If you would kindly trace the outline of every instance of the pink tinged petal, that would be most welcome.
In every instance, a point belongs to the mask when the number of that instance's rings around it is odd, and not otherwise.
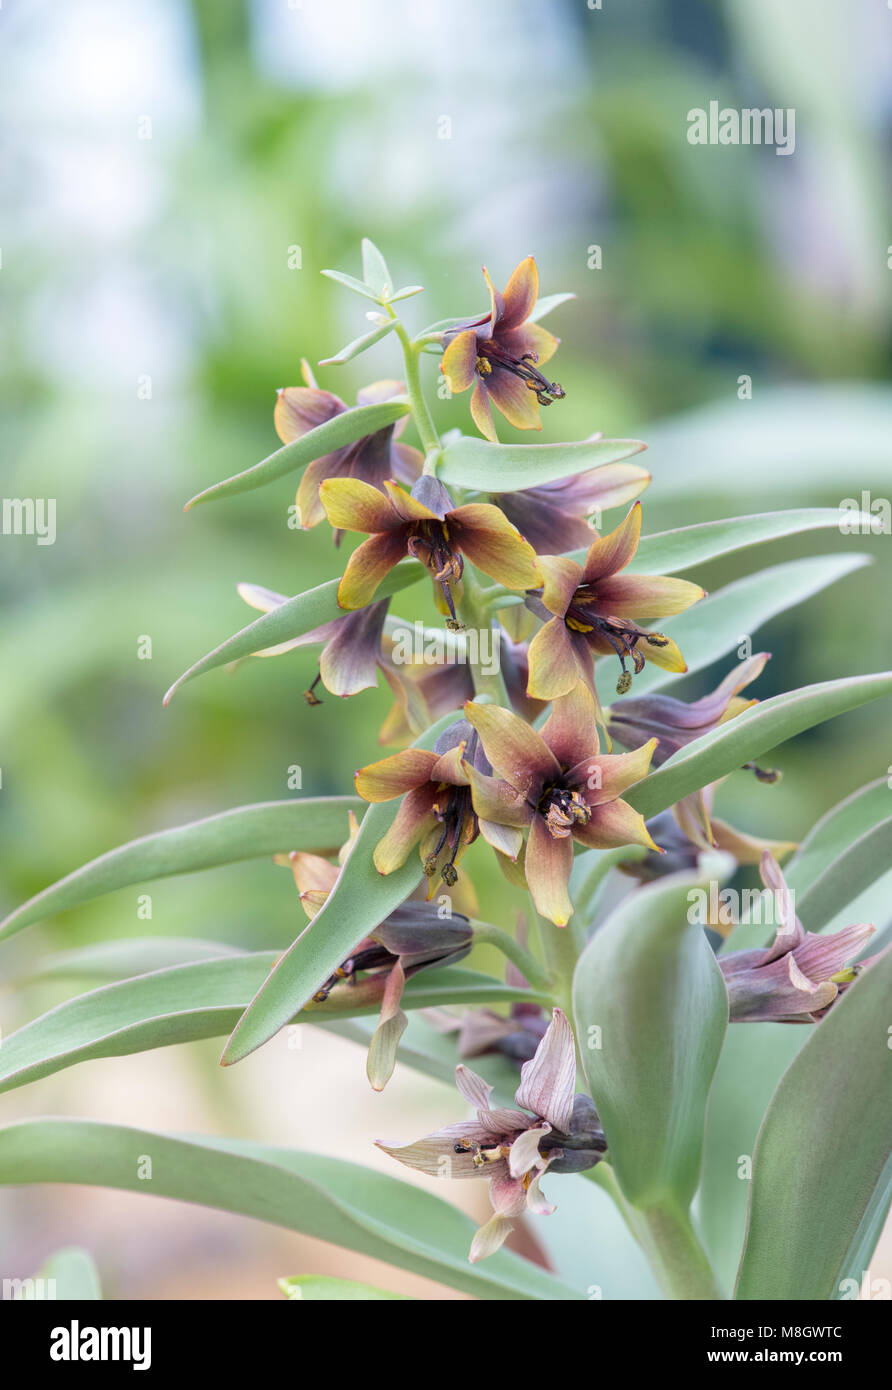
[[[541,700],[552,700],[569,694],[580,680],[591,681],[591,664],[585,643],[567,629],[563,618],[555,617],[547,622],[533,637],[528,650],[528,674],[527,693],[529,697]]]
[[[478,380],[471,398],[470,409],[473,420],[481,434],[491,442],[497,443],[498,439],[489,402],[488,392],[482,381]]]
[[[485,503],[472,503],[457,508],[448,514],[447,521],[450,533],[459,547],[470,561],[490,577],[509,588],[526,589],[539,587],[541,580],[533,548],[521,535],[498,507]]]
[[[461,1063],[456,1069],[456,1086],[465,1100],[476,1109],[483,1110],[489,1110],[489,1100],[493,1090],[493,1086],[489,1084],[478,1074]]]
[[[644,620],[668,617],[682,612],[705,596],[705,591],[701,586],[682,579],[634,574],[621,574],[599,580],[596,589],[596,606],[603,615]]]
[[[861,923],[848,926],[835,933],[826,935],[806,932],[804,942],[794,949],[793,956],[798,967],[813,981],[825,981],[838,973],[859,954],[875,931],[874,925]]]
[[[538,1146],[540,1141],[551,1132],[552,1126],[547,1123],[527,1130],[512,1142],[508,1161],[510,1175],[515,1178],[522,1177],[532,1168],[541,1165],[542,1161]]]
[[[502,1139],[513,1134],[525,1131],[531,1124],[530,1118],[522,1111],[507,1107],[498,1107],[490,1110],[478,1110],[477,1119],[482,1129],[491,1139],[496,1138]]]
[[[527,1206],[529,1211],[536,1215],[552,1215],[556,1209],[555,1204],[549,1202],[541,1191],[540,1186],[541,1177],[537,1175],[529,1185],[527,1192]]]
[[[573,860],[573,846],[571,837],[559,838],[553,837],[541,815],[536,815],[533,820],[526,848],[525,871],[528,886],[538,913],[559,926],[565,926],[574,910],[568,892],[569,879]]]
[[[591,808],[591,818],[588,824],[574,827],[573,837],[589,848],[607,849],[633,844],[642,845],[651,850],[659,851],[660,847],[654,842],[641,815],[625,802],[618,799]]]
[[[311,529],[327,518],[322,502],[319,489],[326,478],[349,477],[352,465],[353,449],[344,448],[324,457],[314,460],[308,464],[301,478],[296,495],[296,503],[299,515],[300,524],[303,529]]]
[[[406,387],[404,382],[394,379],[385,379],[370,384],[357,392],[357,404],[361,406],[383,403],[406,394]]]
[[[567,785],[578,783],[581,793],[591,808],[614,800],[639,781],[647,774],[657,742],[656,738],[651,740],[639,748],[626,754],[596,756],[580,763],[566,774]]]
[[[460,1179],[490,1178],[495,1175],[493,1166],[475,1164],[473,1152],[461,1153],[455,1151],[455,1145],[487,1142],[488,1136],[477,1122],[468,1121],[451,1124],[409,1145],[393,1147],[376,1140],[376,1146],[404,1165],[433,1177]],[[507,1174],[507,1164],[503,1163],[500,1168]]]
[[[358,609],[370,602],[384,577],[407,554],[405,534],[401,526],[399,530],[373,535],[357,547],[351,556],[339,585],[337,598],[339,606],[348,610]]]
[[[409,485],[415,482],[421,473],[423,466],[423,456],[420,451],[411,446],[402,444],[394,444],[391,452],[393,476],[400,481]]]
[[[514,1228],[511,1222],[504,1216],[497,1214],[491,1217],[476,1233],[472,1241],[468,1258],[470,1263],[475,1264],[498,1251],[512,1232]]]
[[[399,1041],[408,1024],[408,1018],[399,1006],[405,984],[405,974],[398,958],[388,975],[383,994],[380,1022],[371,1040],[367,1060],[367,1075],[373,1090],[381,1092],[392,1075],[395,1066]]]
[[[505,417],[512,426],[518,429],[533,429],[538,430],[542,429],[538,400],[535,392],[527,387],[519,377],[495,364],[491,373],[486,379],[486,387],[489,399]]]
[[[565,1134],[569,1133],[575,1095],[576,1059],[574,1036],[569,1021],[561,1009],[555,1008],[552,1014],[552,1020],[533,1057],[522,1066],[521,1081],[516,1094],[518,1104],[547,1120],[557,1130]]]
[[[597,759],[599,748],[595,703],[592,693],[584,681],[578,681],[568,695],[555,699],[551,712],[542,729],[542,736],[563,768],[575,768],[579,763],[586,767]],[[605,758],[602,762],[611,763],[613,759]]]
[[[321,628],[256,652],[255,656],[262,658],[278,655],[305,645],[311,645],[315,642],[326,641],[336,630],[341,619],[336,619]],[[251,607],[265,613],[287,601],[286,596],[282,595],[258,585],[247,583],[239,583],[236,587],[240,597]]]
[[[535,491],[537,495],[546,496],[563,511],[585,516],[597,509],[608,510],[632,501],[651,482],[651,476],[647,470],[633,463],[619,462],[599,466],[570,478],[543,485]]]
[[[381,532],[402,531],[402,519],[390,504],[387,498],[375,487],[359,478],[329,478],[320,484],[320,497],[330,524],[335,528],[374,535]]]
[[[541,555],[538,560],[538,567],[544,579],[542,600],[548,610],[558,616],[563,618],[572,601],[574,593],[582,581],[583,572],[581,566],[575,561],[567,557],[552,555]]]
[[[510,356],[518,360],[527,354],[536,354],[536,365],[540,368],[551,359],[558,347],[560,340],[538,323],[527,323],[520,327],[505,331],[501,324],[498,336],[500,346],[504,348]]]
[[[635,502],[624,520],[611,532],[595,541],[589,550],[583,569],[584,582],[592,584],[623,569],[633,557],[638,547],[640,537],[642,513],[640,502]]]
[[[794,900],[776,861],[767,850],[763,855],[760,864],[760,875],[766,889],[773,894],[775,917],[778,927],[775,939],[765,956],[763,963],[768,964],[799,946],[805,938],[805,932],[795,913]]]
[[[497,291],[486,266],[482,266],[482,271],[490,296],[490,332],[503,317],[505,309],[503,296]]]
[[[283,443],[288,443],[347,410],[346,404],[330,392],[304,387],[289,387],[278,390],[274,413],[274,423],[276,431]]]
[[[484,705],[469,700],[464,707],[465,717],[479,735],[486,755],[496,774],[514,788],[519,795],[526,797],[533,793],[537,799],[544,779],[557,776],[560,771],[559,764],[540,735],[514,713],[496,705]]]
[[[338,630],[327,644],[320,657],[320,671],[324,685],[333,694],[346,697],[377,685],[377,666],[384,623],[389,601],[384,600],[353,612],[339,622]]]
[[[444,352],[441,361],[441,372],[446,379],[452,393],[460,393],[467,389],[474,380],[477,355],[477,334],[472,328],[458,334],[450,343]]]
[[[354,779],[358,794],[368,801],[377,802],[387,801],[429,781],[433,769],[439,761],[439,755],[425,749],[407,749],[361,768],[356,773]]]
[[[500,328],[505,331],[516,328],[528,318],[536,303],[539,291],[539,280],[537,267],[533,257],[529,256],[519,263],[513,272],[502,294],[503,308],[500,320]]]
[[[537,491],[529,490],[499,496],[499,504],[505,513],[538,553],[543,555],[589,547],[595,534],[589,523],[578,516],[569,514]]]

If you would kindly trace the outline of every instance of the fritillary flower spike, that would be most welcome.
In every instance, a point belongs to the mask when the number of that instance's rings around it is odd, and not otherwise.
[[[587,1095],[574,1095],[576,1070],[575,1047],[571,1027],[561,1009],[555,1008],[548,1028],[533,1057],[524,1064],[515,1097],[517,1108],[490,1106],[492,1087],[463,1064],[456,1068],[456,1083],[462,1096],[476,1110],[476,1118],[451,1124],[405,1147],[391,1147],[379,1142],[378,1146],[405,1165],[436,1178],[445,1175],[458,1179],[488,1179],[494,1215],[476,1232],[468,1257],[473,1264],[498,1250],[512,1230],[511,1218],[528,1211],[545,1216],[555,1209],[540,1192],[539,1183],[544,1172],[580,1172],[595,1166],[606,1152],[606,1143],[595,1106]]]
[[[540,734],[509,710],[493,705],[469,702],[465,707],[466,718],[478,733],[495,776],[488,777],[469,767],[473,803],[483,835],[504,852],[507,836],[516,837],[506,845],[518,855],[524,827],[530,827],[524,862],[527,883],[538,912],[559,926],[565,925],[574,911],[568,892],[574,841],[586,847],[602,849],[637,844],[657,850],[641,815],[621,799],[621,794],[647,774],[656,739],[629,754],[600,755],[593,695],[582,681],[568,695],[556,701]],[[491,837],[494,824],[500,827],[498,842]]]
[[[324,520],[325,514],[319,498],[319,486],[325,479],[337,477],[357,478],[380,490],[386,480],[395,478],[410,484],[420,475],[423,459],[418,450],[397,442],[408,417],[403,417],[394,423],[311,462],[303,473],[296,497],[300,526],[307,530]],[[287,444],[350,409],[339,397],[318,387],[308,364],[304,360],[302,370],[306,386],[279,388],[274,414],[275,429],[283,443]],[[357,406],[376,405],[405,394],[405,386],[401,381],[383,380],[362,388],[357,394]]]
[[[447,625],[459,629],[455,605],[460,586],[465,557],[498,583],[512,589],[525,589],[541,585],[535,553],[498,508],[488,503],[471,503],[456,508],[445,487],[435,477],[424,475],[407,491],[390,482],[384,484],[384,495],[369,484],[355,479],[330,479],[321,484],[320,495],[328,518],[333,527],[367,533],[370,538],[361,544],[351,556],[337,591],[339,606],[356,610],[369,602],[386,574],[407,554],[428,567],[449,617]]]
[[[750,1022],[762,1021],[807,1023],[819,1020],[863,969],[871,964],[875,956],[851,967],[850,962],[858,955],[876,928],[869,924],[853,924],[827,936],[806,931],[796,915],[793,898],[777,862],[767,851],[762,857],[760,872],[764,886],[772,894],[778,926],[773,944],[765,950],[740,950],[718,958],[729,996],[731,1021]]]
[[[488,440],[497,441],[491,408],[493,403],[510,424],[520,429],[541,429],[539,408],[565,396],[563,387],[543,375],[539,368],[551,359],[560,341],[530,318],[538,297],[538,271],[533,257],[528,257],[518,265],[501,294],[496,290],[487,271],[482,269],[491,297],[491,312],[450,329],[443,337],[445,348],[440,368],[453,393],[461,393],[475,383],[470,412],[478,429]]]
[[[679,648],[669,637],[639,626],[638,620],[659,618],[679,613],[704,596],[705,591],[697,585],[679,578],[621,573],[634,557],[640,540],[641,506],[637,501],[621,524],[608,534],[593,541],[583,566],[568,557],[539,556],[538,563],[546,581],[541,594],[528,596],[526,605],[547,621],[530,643],[528,693],[535,698],[551,699],[568,693],[580,678],[594,688],[593,654],[615,654],[622,666],[616,693],[625,695],[633,680],[626,663],[630,660],[636,675],[644,668],[646,657],[667,670],[681,672],[687,668]]]

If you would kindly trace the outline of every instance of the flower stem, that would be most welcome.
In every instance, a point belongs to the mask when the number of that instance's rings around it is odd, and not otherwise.
[[[466,628],[487,632],[491,629],[490,611],[478,582],[469,567],[465,565],[461,583],[462,595],[457,608],[458,615]],[[478,659],[469,663],[476,695],[487,694],[500,706],[511,708],[505,685],[500,669],[491,670],[491,661],[484,659],[483,644],[477,643]]]
[[[474,919],[472,923],[474,944],[484,944],[493,946],[505,955],[521,972],[531,987],[535,990],[550,995],[552,983],[548,971],[544,969],[530,952],[525,948],[508,932],[496,926]]]
[[[415,424],[426,456],[425,467],[428,472],[428,461],[431,455],[441,449],[441,443],[421,386],[419,364],[420,348],[412,342],[404,326],[397,320],[395,330],[403,351],[408,396]],[[395,319],[396,316],[391,308],[390,313]]]
[[[638,1229],[640,1242],[648,1257],[655,1276],[668,1299],[689,1301],[714,1301],[724,1299],[717,1285],[707,1256],[694,1230],[689,1214],[668,1203],[662,1206],[643,1210],[630,1209],[633,1226]]]

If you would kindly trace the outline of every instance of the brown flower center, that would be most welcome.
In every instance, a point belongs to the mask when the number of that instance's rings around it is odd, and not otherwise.
[[[512,357],[494,338],[482,343],[476,362],[476,370],[481,377],[485,378],[491,374],[495,366],[511,373],[521,379],[528,388],[536,393],[540,405],[548,406],[556,399],[563,399],[567,393],[559,383],[549,381],[534,365],[538,360],[537,353],[524,353],[519,359]]]
[[[471,844],[479,832],[478,821],[473,809],[469,787],[441,783],[433,807],[434,816],[442,825],[442,831],[434,848],[426,858],[424,866],[426,876],[431,879],[439,870],[441,878],[450,887],[457,883],[458,873],[454,862],[463,843]],[[448,850],[448,859],[440,865],[440,857],[444,850]]]
[[[422,563],[431,571],[435,583],[440,584],[450,615],[446,625],[452,630],[461,630],[463,626],[456,616],[453,596],[449,585],[460,582],[463,572],[463,558],[459,552],[454,550],[450,543],[448,527],[444,521],[432,520],[419,520],[413,527],[407,541],[408,554]]]
[[[585,825],[591,820],[591,810],[580,793],[558,786],[552,786],[545,791],[538,804],[537,809],[544,819],[550,834],[555,838],[566,838],[571,835],[575,825]]]
[[[630,689],[633,677],[626,667],[626,659],[632,660],[635,675],[644,669],[646,659],[638,644],[642,642],[654,647],[666,647],[669,641],[663,634],[645,630],[612,617],[604,617],[591,611],[587,605],[596,600],[596,592],[586,584],[578,588],[565,615],[565,623],[570,629],[584,634],[595,632],[606,641],[618,656],[622,670],[616,686],[616,693],[622,695]]]

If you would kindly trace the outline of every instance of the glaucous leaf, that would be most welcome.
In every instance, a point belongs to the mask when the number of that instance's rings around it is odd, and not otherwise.
[[[481,439],[462,436],[443,448],[436,470],[437,475],[444,484],[486,492],[492,494],[530,488],[635,455],[647,447],[642,441],[600,439],[557,445],[529,445],[497,444]]]

